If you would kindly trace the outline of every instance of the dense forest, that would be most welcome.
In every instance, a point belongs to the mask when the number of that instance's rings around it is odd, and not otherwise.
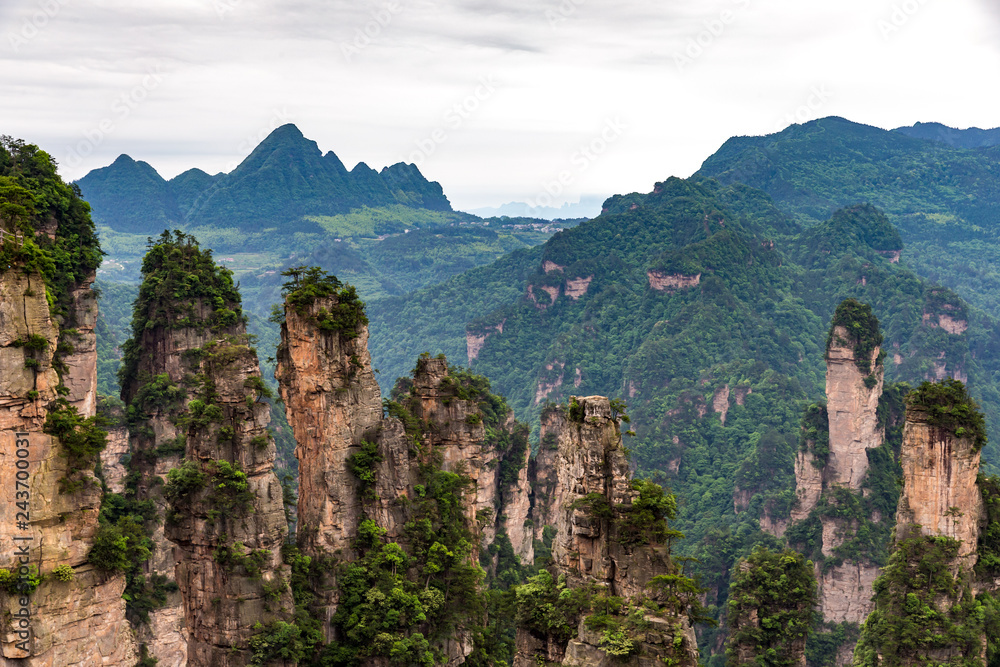
[[[697,175],[716,178],[724,183],[743,183],[767,192],[778,207],[807,226],[827,219],[836,209],[865,201],[877,206],[889,214],[906,242],[908,264],[920,275],[958,291],[968,302],[1000,317],[1000,273],[1000,235],[995,224],[1000,207],[1000,148],[993,139],[975,135],[973,131],[931,132],[924,125],[892,132],[832,117],[790,127],[780,133],[759,137],[737,137],[729,140],[703,164]]]
[[[835,311],[847,298],[869,306],[882,332],[887,402],[898,411],[907,385],[951,376],[967,382],[993,436],[1000,416],[1000,345],[992,263],[1000,254],[990,221],[994,215],[997,149],[920,136],[915,132],[886,132],[834,118],[794,127],[771,137],[732,139],[691,180],[672,178],[657,184],[652,193],[612,196],[598,218],[561,231],[534,248],[547,234],[526,239],[510,223],[465,225],[446,212],[407,207],[365,209],[301,218],[329,235],[347,230],[355,235],[309,248],[287,245],[288,258],[241,276],[251,333],[256,334],[266,381],[276,339],[274,323],[266,322],[268,305],[280,300],[281,270],[292,263],[318,265],[357,286],[371,321],[371,352],[384,392],[409,371],[420,352],[442,353],[483,375],[535,434],[543,411],[574,396],[605,395],[627,402],[631,423],[626,439],[637,474],[666,486],[679,499],[674,527],[687,536],[677,551],[699,559],[690,568],[710,591],[707,617],[725,615],[731,574],[742,558],[769,568],[787,544],[760,530],[760,516],[787,514],[795,500],[793,461],[823,393],[825,347]],[[120,283],[104,282],[101,388],[113,391],[114,359],[134,289]],[[831,628],[808,646],[811,664],[823,664],[851,629]],[[873,526],[867,558],[886,564],[888,524]],[[804,523],[792,544],[815,562],[823,561]],[[290,468],[292,440],[277,414],[279,453]],[[898,490],[886,487],[871,501],[887,512]],[[723,634],[708,628],[700,634],[704,650],[720,646]],[[996,443],[982,450],[987,472],[1000,462]],[[278,236],[298,244],[316,229],[303,227]],[[378,226],[391,219],[408,223],[419,218],[408,233]],[[135,239],[112,234],[111,242],[135,243]],[[885,450],[898,449],[898,433]]]

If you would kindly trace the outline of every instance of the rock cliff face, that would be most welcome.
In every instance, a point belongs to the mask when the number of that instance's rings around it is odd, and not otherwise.
[[[79,472],[70,471],[66,451],[59,438],[44,431],[47,417],[61,395],[84,417],[94,416],[96,403],[96,355],[92,333],[97,303],[89,287],[93,276],[75,286],[65,317],[56,321],[50,314],[45,284],[39,275],[10,270],[0,276],[0,475],[7,493],[0,501],[0,536],[10,548],[0,565],[12,572],[17,582],[21,564],[43,576],[42,584],[26,598],[13,589],[1,594],[5,614],[0,665],[44,666],[61,665],[121,665],[133,663],[137,655],[121,595],[126,582],[123,576],[108,576],[95,569],[87,560],[95,532],[101,501],[100,484],[93,474],[93,460]],[[60,565],[72,568],[72,580],[60,581],[51,574]],[[71,475],[79,483],[72,492],[61,492],[60,480]],[[30,620],[23,624],[16,619],[30,613]],[[63,363],[61,377],[54,367]]]
[[[827,356],[826,414],[816,414],[820,423],[818,431],[797,454],[795,467],[797,505],[791,510],[791,524],[805,520],[814,515],[821,525],[820,549],[823,556],[829,559],[856,529],[856,523],[821,511],[816,507],[836,504],[837,489],[859,491],[868,471],[868,451],[882,446],[885,430],[879,426],[878,407],[883,387],[883,367],[878,360],[880,349],[876,346],[867,360],[871,365],[872,374],[866,377],[858,368],[856,347],[848,341],[844,327],[836,325],[833,329]],[[872,584],[878,572],[878,566],[872,562],[844,560],[841,564],[825,568],[817,563],[816,572],[819,588],[819,609],[825,621],[831,623],[861,623],[871,610]],[[824,464],[816,456],[817,439],[829,444],[821,448],[828,457]],[[817,412],[825,410],[818,405]]]
[[[360,444],[365,434],[371,432],[382,421],[382,403],[367,347],[368,330],[365,326],[353,338],[322,330],[316,321],[320,311],[335,307],[333,298],[326,300],[318,299],[302,312],[286,306],[285,322],[282,327],[282,343],[278,352],[276,374],[289,423],[296,437],[300,479],[298,508],[299,528],[297,538],[304,551],[315,554],[344,551],[350,548],[360,519],[361,503],[356,479],[348,470],[346,459]]]
[[[879,417],[884,385],[879,325],[868,307],[850,299],[837,308],[827,344],[826,403],[809,406],[803,418],[802,446],[795,460],[796,502],[787,518],[763,517],[761,527],[777,536],[798,538],[804,530],[813,534],[813,545],[791,544],[803,550],[815,561],[819,611],[825,624],[861,624],[873,608],[872,591],[881,563],[874,551],[857,541],[858,532],[877,536],[874,540],[888,539],[892,524],[891,509],[874,510],[876,502],[870,489],[887,487],[879,481],[895,479],[893,448],[886,443],[886,427],[890,406],[883,405],[883,421]],[[876,451],[884,458],[883,467],[871,472],[869,462]],[[842,650],[837,665],[849,664],[849,651]],[[895,497],[885,501],[895,507]],[[890,480],[887,488],[896,488]]]
[[[441,519],[423,518],[430,488],[439,479],[462,480],[462,490],[456,497],[458,507],[449,530],[455,534],[468,533],[471,560],[494,544],[499,534],[509,535],[515,553],[530,557],[532,546],[531,525],[524,525],[531,504],[527,484],[527,427],[517,424],[505,402],[489,393],[486,380],[451,370],[444,358],[420,357],[412,377],[399,382],[386,408],[390,415],[383,417],[383,403],[367,351],[368,330],[363,320],[336,328],[324,326],[324,315],[345,305],[335,294],[292,305],[294,294],[287,300],[276,374],[290,424],[296,436],[300,475],[297,537],[300,550],[313,561],[330,564],[314,580],[311,613],[321,620],[327,642],[341,641],[338,610],[342,602],[337,566],[365,559],[368,552],[358,544],[359,529],[364,521],[380,533],[381,539],[411,553],[415,562],[427,557],[413,533],[415,520],[433,531]],[[472,637],[464,623],[439,637],[434,630],[420,629],[453,665],[461,663],[473,648]],[[353,647],[375,664],[381,664],[370,646]],[[368,457],[363,481],[359,474],[359,457]],[[430,583],[439,566],[434,565],[427,581],[421,580],[421,589]],[[448,539],[437,532],[440,548]]]
[[[975,566],[977,556],[976,551],[984,509],[981,491],[976,482],[979,471],[981,454],[972,437],[957,437],[952,430],[931,424],[928,413],[912,406],[907,412],[900,462],[903,470],[903,488],[897,512],[897,530],[901,532],[907,527],[915,527],[922,535],[952,538],[960,543],[955,566],[968,573]]]
[[[127,377],[122,390],[131,416],[132,471],[138,474],[136,498],[153,502],[159,520],[147,523],[155,549],[144,569],[147,578],[177,583],[175,592],[165,591],[166,603],[150,611],[148,623],[139,622],[139,639],[161,666],[243,666],[251,660],[248,645],[256,624],[285,619],[282,609],[292,609],[288,567],[282,563],[281,547],[287,534],[280,483],[273,471],[275,447],[267,430],[270,406],[258,400],[264,389],[257,360],[239,316],[239,299],[226,274],[196,244],[166,240],[144,264],[144,281],[133,322],[140,335],[126,346]],[[216,297],[174,291],[174,283],[196,273],[203,288],[217,290]]]
[[[868,359],[858,359],[864,353],[848,341],[849,336],[843,326],[834,326],[831,344],[828,348],[826,360],[827,366],[826,391],[829,422],[829,459],[825,476],[828,484],[843,486],[855,490],[859,490],[868,466],[867,450],[879,447],[883,441],[883,435],[878,427],[877,410],[883,387],[883,368],[878,360],[881,350],[879,346],[875,346]],[[858,361],[867,362],[874,371],[872,375],[864,375],[858,368]]]
[[[864,667],[885,664],[885,655],[895,652],[897,665],[986,663],[991,611],[986,611],[986,623],[978,609],[988,609],[992,599],[977,599],[982,591],[995,595],[996,587],[994,560],[997,544],[991,537],[997,528],[995,511],[988,513],[984,497],[990,494],[996,507],[996,478],[979,478],[980,449],[985,442],[985,424],[961,382],[948,380],[938,384],[925,383],[909,395],[900,458],[904,486],[897,510],[893,552],[876,585],[875,608],[867,620],[854,656],[854,664]],[[912,609],[921,609],[919,616],[909,616]],[[980,563],[983,552],[991,552],[989,558]]]
[[[594,586],[612,596],[621,596],[633,602],[655,596],[646,586],[657,575],[677,574],[666,546],[642,539],[632,533],[636,529],[625,517],[641,495],[632,482],[618,423],[607,398],[594,396],[570,399],[569,409],[550,409],[542,416],[541,447],[534,468],[535,505],[532,512],[538,539],[544,538],[546,530],[553,529],[552,556],[554,572],[565,576],[569,587]],[[542,660],[568,665],[603,665],[622,664],[622,660],[603,650],[602,634],[591,629],[581,619],[576,636],[565,644],[522,627],[518,631],[518,651],[514,665],[526,667]],[[637,651],[625,664],[645,665],[659,664],[668,659],[679,665],[697,665],[698,659],[696,639],[683,611],[678,613],[646,614],[647,629],[636,637]]]

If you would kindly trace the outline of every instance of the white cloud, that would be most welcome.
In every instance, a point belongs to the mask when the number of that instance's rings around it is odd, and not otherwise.
[[[689,174],[730,135],[772,132],[778,122],[805,109],[818,116],[835,114],[889,128],[927,119],[962,126],[997,127],[998,92],[985,82],[997,79],[996,9],[989,0],[909,1],[921,7],[886,40],[878,26],[903,0],[844,0],[838,3],[805,3],[800,0],[675,0],[671,2],[572,0],[375,0],[368,2],[309,0],[155,0],[138,4],[125,0],[7,0],[0,7],[0,130],[42,145],[64,163],[64,174],[73,179],[126,153],[151,163],[167,177],[194,166],[216,173],[247,154],[248,139],[267,131],[276,115],[291,119],[324,150],[334,150],[349,167],[361,160],[377,168],[413,154],[416,144],[444,124],[448,138],[420,165],[425,174],[441,182],[457,207],[472,207],[532,198],[611,117],[627,118],[628,130],[568,187],[564,197],[649,189],[656,179]],[[446,126],[448,110],[468,97],[485,75],[498,80],[497,89],[456,127]],[[113,110],[158,67],[163,79],[122,117]],[[115,126],[71,168],[68,157],[110,117]],[[678,69],[675,56],[700,37],[703,51],[688,68]],[[47,6],[57,8],[28,39],[21,33]],[[816,110],[808,102],[817,85],[833,92]]]

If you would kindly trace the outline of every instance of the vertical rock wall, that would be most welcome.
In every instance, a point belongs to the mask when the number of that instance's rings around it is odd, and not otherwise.
[[[857,364],[858,351],[847,341],[848,335],[844,327],[838,326],[833,329],[833,343],[828,347],[826,360],[827,366],[826,387],[830,450],[825,480],[828,485],[840,485],[856,491],[860,489],[868,467],[867,450],[882,445],[883,435],[878,427],[877,410],[883,387],[883,369],[877,361],[881,350],[876,346],[869,361],[874,371],[874,381],[869,388]]]
[[[954,571],[971,572],[976,562],[976,552],[983,509],[982,495],[976,482],[979,472],[981,453],[975,446],[972,437],[957,437],[953,431],[930,424],[928,414],[923,410],[912,408],[907,411],[903,446],[900,459],[904,477],[903,489],[897,512],[897,532],[901,534],[907,527],[916,527],[922,535],[945,537],[959,541],[961,545]]]
[[[322,331],[314,320],[320,309],[333,307],[333,299],[317,299],[305,313],[286,306],[276,372],[289,423],[296,437],[299,469],[298,540],[305,553],[313,555],[349,550],[357,528],[361,507],[356,480],[346,467],[346,459],[360,443],[364,435],[378,425],[382,418],[381,394],[372,369],[367,345],[368,331],[364,327],[356,338],[343,337],[336,332]]]
[[[132,471],[138,475],[136,498],[154,502],[158,519],[149,523],[154,553],[144,567],[147,580],[155,575],[177,583],[177,590],[166,594],[166,604],[150,611],[148,623],[138,622],[139,640],[161,667],[242,666],[251,662],[248,641],[261,626],[291,617],[290,570],[282,561],[281,548],[287,534],[281,485],[274,472],[275,445],[267,430],[270,418],[269,405],[259,400],[263,389],[258,362],[242,321],[238,294],[229,277],[193,239],[180,235],[162,237],[143,263],[144,279],[132,325],[140,335],[126,345],[126,377],[122,391],[131,416]]]
[[[12,270],[0,275],[0,485],[4,490],[0,499],[0,541],[4,546],[0,566],[17,574],[21,559],[43,577],[40,587],[21,604],[23,595],[2,591],[4,614],[0,665],[38,666],[71,665],[131,665],[137,657],[135,643],[125,617],[124,576],[106,576],[87,563],[101,502],[101,485],[90,471],[80,473],[84,483],[75,493],[59,493],[59,480],[67,474],[67,460],[58,439],[43,431],[49,405],[68,389],[67,399],[87,418],[95,413],[96,354],[91,333],[97,305],[89,286],[93,277],[77,285],[63,328],[77,327],[79,334],[71,337],[75,351],[64,356],[63,390],[56,392],[61,380],[53,367],[54,354],[60,341],[60,327],[51,317],[42,278]],[[71,581],[60,581],[51,574],[57,566],[71,566],[73,574]],[[41,336],[46,342],[45,350],[31,350],[22,343],[30,336]],[[21,622],[22,613],[31,614],[25,629]],[[38,361],[35,369],[25,366],[29,358]]]
[[[537,538],[543,537],[546,525],[556,530],[552,548],[553,569],[557,575],[565,575],[570,586],[594,585],[600,590],[635,601],[652,595],[645,585],[655,576],[677,573],[665,546],[656,544],[628,545],[619,538],[620,507],[629,505],[639,496],[632,484],[630,469],[619,428],[607,397],[572,397],[570,410],[550,409],[543,415],[540,450],[534,464],[534,505],[531,511]],[[622,665],[621,660],[602,651],[601,633],[592,630],[581,619],[577,634],[564,646],[519,627],[515,666],[526,667],[544,659],[566,665]],[[644,617],[650,628],[640,639],[638,653],[625,664],[655,664],[698,665],[696,637],[684,614],[663,616],[651,614]],[[593,512],[594,502],[609,506],[611,515],[603,519]]]

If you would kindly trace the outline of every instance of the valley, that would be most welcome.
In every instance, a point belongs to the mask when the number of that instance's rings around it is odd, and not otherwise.
[[[828,117],[764,137],[732,138],[690,178],[667,177],[646,192],[612,195],[593,220],[484,219],[452,210],[443,189],[410,165],[349,170],[290,125],[277,129],[230,175],[189,171],[169,181],[127,156],[71,185],[62,182],[48,153],[7,139],[0,154],[0,191],[5,228],[27,238],[5,237],[0,342],[4,369],[2,433],[31,441],[32,535],[41,545],[29,588],[36,616],[31,643],[2,642],[3,659],[26,665],[73,664],[98,653],[106,665],[474,665],[751,664],[766,651],[779,665],[912,665],[974,657],[984,667],[1000,655],[1000,611],[995,580],[1000,407],[1000,312],[994,295],[996,144],[991,133],[964,134],[924,125],[889,132]],[[0,564],[8,605],[19,589],[13,564]],[[74,627],[72,641],[54,639],[58,627]]]

